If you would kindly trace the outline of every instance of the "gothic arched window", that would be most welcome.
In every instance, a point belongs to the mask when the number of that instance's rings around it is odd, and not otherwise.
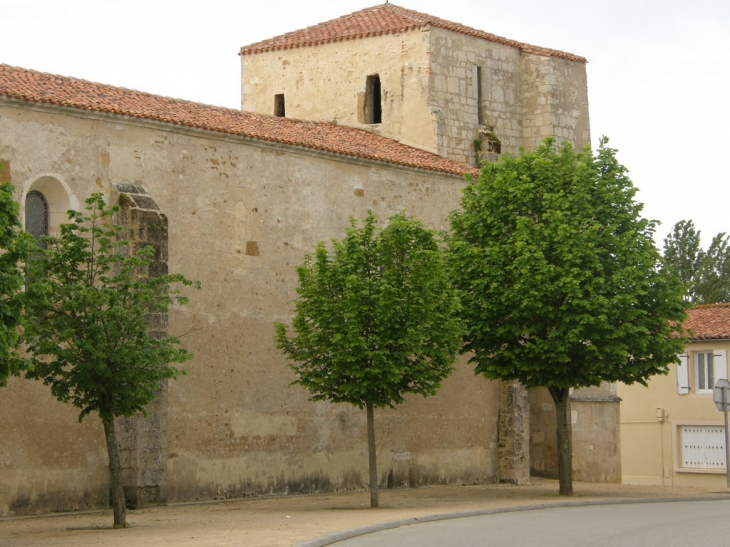
[[[27,194],[25,204],[25,220],[26,232],[32,234],[36,239],[40,237],[49,235],[49,210],[48,203],[43,194],[37,191],[32,191]]]

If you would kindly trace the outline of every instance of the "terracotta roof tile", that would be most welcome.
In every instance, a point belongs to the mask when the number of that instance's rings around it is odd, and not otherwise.
[[[581,63],[587,62],[585,58],[574,54],[528,44],[512,40],[429,15],[390,4],[382,4],[313,26],[242,47],[239,54],[246,55],[269,51],[312,46],[325,43],[389,34],[401,33],[430,26],[437,27],[480,38],[519,49],[524,52],[538,55],[558,57]]]
[[[314,122],[277,117],[200,104],[82,80],[43,73],[0,64],[0,96],[38,103],[91,111],[115,114],[139,119],[148,120],[325,151],[343,155],[458,175],[478,172],[470,166],[448,160],[437,155],[401,144],[391,139],[363,130],[341,126],[325,122]]]
[[[730,303],[722,303],[720,304],[701,305],[692,308],[687,311],[687,319],[684,324],[685,329],[689,331],[688,336],[690,340],[697,340],[730,339]]]

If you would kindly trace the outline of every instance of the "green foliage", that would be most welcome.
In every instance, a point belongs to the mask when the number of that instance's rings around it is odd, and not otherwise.
[[[8,377],[17,374],[23,367],[23,361],[19,359],[15,351],[19,340],[19,330],[22,324],[25,296],[24,289],[25,279],[21,267],[33,243],[31,237],[21,231],[18,216],[18,206],[13,198],[14,188],[10,183],[0,184],[0,387],[6,385]]]
[[[703,249],[700,242],[701,232],[696,229],[692,221],[683,220],[677,223],[670,234],[664,239],[664,258],[666,270],[677,277],[685,286],[687,299],[694,304],[706,304],[730,302],[730,237],[721,232],[715,236],[707,250]]]
[[[41,297],[28,310],[32,318],[23,335],[33,366],[26,376],[43,380],[60,401],[69,402],[81,410],[79,420],[95,410],[106,425],[116,416],[128,416],[143,410],[154,398],[161,380],[175,377],[180,372],[168,364],[185,362],[192,357],[173,336],[155,338],[148,333],[150,314],[165,313],[172,304],[184,304],[188,301],[172,287],[177,284],[192,285],[184,276],[177,274],[150,277],[147,270],[155,251],[149,246],[132,255],[127,242],[119,239],[122,228],[111,223],[111,217],[119,208],[107,208],[101,194],[93,194],[86,202],[86,213],[69,211],[69,224],[61,225],[61,236],[44,238],[46,248],[35,251],[29,265],[29,276]]]
[[[468,327],[464,350],[472,352],[477,372],[494,379],[518,380],[527,387],[543,386],[554,390],[597,385],[604,381],[645,384],[648,377],[665,372],[683,348],[680,325],[685,316],[681,285],[659,268],[661,258],[653,243],[654,223],[640,217],[641,205],[634,200],[636,190],[604,139],[595,157],[588,149],[576,153],[568,142],[557,148],[550,139],[534,151],[483,166],[478,182],[464,189],[462,209],[451,214],[453,233],[450,256],[457,284],[462,292],[463,315]]]
[[[330,253],[322,242],[298,269],[299,285],[293,322],[294,336],[290,338],[284,325],[276,324],[276,344],[297,364],[290,365],[298,376],[297,382],[313,394],[312,399],[350,403],[361,408],[368,404],[378,407],[393,406],[402,402],[405,393],[432,395],[449,373],[460,348],[462,326],[456,315],[459,306],[434,235],[413,218],[397,215],[390,218],[387,227],[380,231],[375,228],[375,218],[371,212],[360,229],[353,222],[342,242],[333,241],[333,249]]]

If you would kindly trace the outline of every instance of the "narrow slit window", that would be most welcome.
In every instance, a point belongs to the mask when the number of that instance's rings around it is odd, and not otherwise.
[[[366,84],[366,88],[364,120],[366,124],[378,124],[382,123],[381,83],[378,74],[367,76]]]
[[[276,94],[274,98],[274,116],[281,117],[286,117],[285,106],[285,98],[284,94]]]
[[[478,125],[484,125],[483,106],[482,107],[483,95],[483,72],[482,67],[478,66],[476,68],[476,82],[477,116],[477,121]]]

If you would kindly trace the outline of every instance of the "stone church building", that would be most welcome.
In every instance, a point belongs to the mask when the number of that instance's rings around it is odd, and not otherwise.
[[[147,418],[120,419],[125,486],[131,505],[363,488],[368,483],[364,412],[350,406],[311,402],[300,386],[288,387],[295,378],[274,343],[273,322],[290,320],[296,284],[295,266],[320,242],[342,237],[350,216],[361,220],[371,208],[381,220],[404,209],[438,231],[448,229],[447,214],[459,206],[461,190],[479,162],[535,146],[548,135],[582,146],[590,142],[585,59],[576,55],[529,45],[386,3],[242,48],[242,110],[225,109],[0,64],[0,181],[14,183],[23,221],[29,231],[56,235],[68,209],[80,209],[89,193],[100,192],[124,206],[118,220],[131,240],[156,246],[161,267],[202,282],[187,306],[173,309],[155,328],[178,335],[195,357],[184,366],[188,373],[163,387]],[[554,473],[554,412],[548,395],[476,377],[464,357],[435,398],[412,397],[398,409],[375,411],[378,460],[382,487],[527,481],[530,473]],[[93,415],[78,423],[78,410],[57,402],[43,384],[14,377],[0,394],[0,515],[108,507],[109,475],[102,423]],[[618,481],[618,401],[608,388],[574,397],[573,416],[576,479]],[[147,229],[162,224],[166,231]]]

